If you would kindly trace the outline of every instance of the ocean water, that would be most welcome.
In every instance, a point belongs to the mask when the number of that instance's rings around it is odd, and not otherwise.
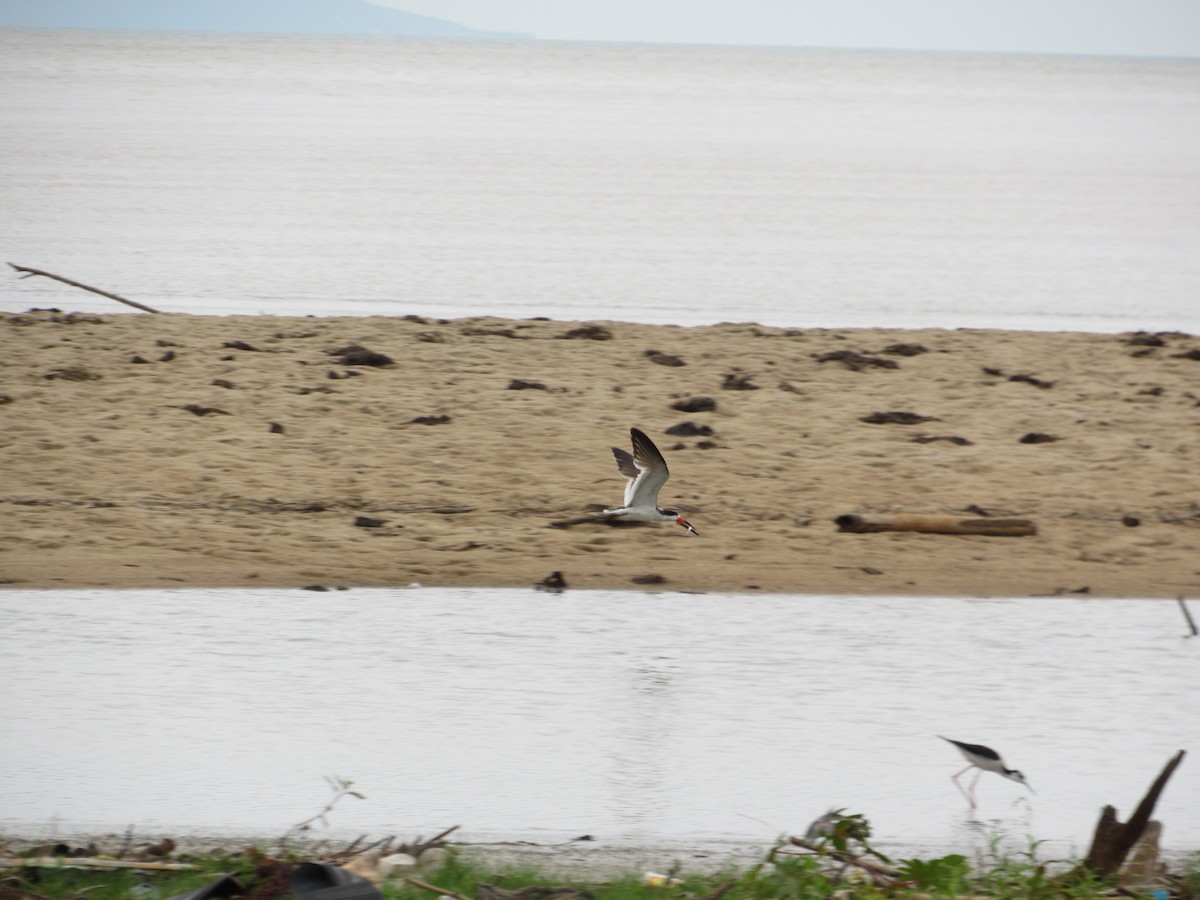
[[[0,260],[46,270],[169,311],[197,313],[499,315],[695,324],[734,320],[786,326],[924,326],[1094,330],[1200,330],[1200,61],[545,43],[486,44],[382,39],[0,30]],[[49,306],[117,312],[127,308],[63,284],[8,274],[0,279],[0,311]]]
[[[589,833],[605,844],[758,840],[765,849],[779,834],[798,834],[830,807],[866,814],[882,847],[901,853],[976,852],[994,835],[1019,851],[1041,839],[1043,859],[1083,854],[1105,803],[1126,820],[1166,763],[1180,748],[1189,751],[1157,805],[1164,846],[1176,852],[1200,848],[1200,771],[1197,767],[1199,649],[1174,601],[1037,598],[988,600],[655,593],[404,588],[317,593],[296,590],[0,591],[0,678],[7,687],[0,694],[0,831],[40,835],[134,828],[140,836],[199,833],[279,835],[320,808],[329,795],[321,776],[350,777],[367,800],[344,800],[328,820],[340,834],[413,837],[461,824],[465,840],[490,836],[555,843]],[[995,746],[1037,793],[992,774],[980,777],[974,816],[948,777],[966,764],[938,735]]]

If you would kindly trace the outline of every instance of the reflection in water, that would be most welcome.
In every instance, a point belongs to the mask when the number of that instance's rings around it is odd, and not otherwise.
[[[1001,809],[1003,814],[983,817],[965,810],[951,821],[951,831],[945,845],[948,849],[966,856],[973,861],[991,861],[993,856],[1010,857],[1028,852],[1035,852],[1036,833],[1034,826],[1034,809],[1028,798],[1020,797]],[[1038,858],[1044,860],[1045,854],[1038,853]]]
[[[1104,803],[1128,815],[1171,755],[1200,736],[1194,686],[1200,679],[1200,641],[1185,641],[1174,603],[1080,599],[980,600],[703,595],[419,589],[315,593],[271,590],[2,592],[0,732],[0,827],[34,826],[251,830],[278,835],[324,802],[323,774],[350,777],[369,799],[339,805],[333,824],[360,833],[417,834],[460,823],[465,833],[560,839],[564,837],[774,840],[836,807],[868,816],[877,843],[983,854],[993,839],[1024,850],[1030,836],[1051,841],[1054,855],[1083,852]],[[938,733],[1000,748],[1037,785],[1038,795],[992,774],[979,780],[975,818],[950,780],[962,760]],[[1200,845],[1200,767],[1183,765],[1158,804],[1168,848]]]
[[[662,667],[666,660],[637,662],[627,673],[616,702],[628,710],[618,725],[611,756],[614,812],[622,832],[637,838],[665,814],[670,802],[669,777],[670,749],[676,739],[676,716],[671,693],[671,674]]]

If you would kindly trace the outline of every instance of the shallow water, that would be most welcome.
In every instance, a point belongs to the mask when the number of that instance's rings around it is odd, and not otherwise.
[[[991,600],[589,592],[409,588],[321,593],[277,590],[1,591],[0,718],[3,723],[0,828],[46,834],[136,825],[140,832],[220,831],[277,834],[315,812],[327,798],[324,774],[352,778],[367,800],[345,799],[330,818],[338,830],[413,837],[460,823],[464,834],[562,840],[586,833],[608,841],[769,840],[798,831],[831,806],[866,814],[881,844],[959,850],[997,829],[1021,843],[1032,834],[1060,853],[1083,852],[1102,804],[1113,803],[1125,819],[1171,755],[1200,737],[1200,641],[1184,639],[1184,622],[1174,601],[1057,599]],[[1027,775],[1037,794],[988,773],[979,781],[979,814],[973,819],[948,777],[966,763],[937,734],[994,746]],[[1177,771],[1157,809],[1170,849],[1200,846],[1200,770],[1190,758]]]

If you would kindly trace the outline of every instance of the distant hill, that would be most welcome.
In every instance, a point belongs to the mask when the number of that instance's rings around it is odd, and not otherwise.
[[[531,34],[477,31],[447,20],[418,15],[360,0],[0,0],[0,27],[63,27],[113,29],[403,36],[433,38],[511,40],[531,39]]]

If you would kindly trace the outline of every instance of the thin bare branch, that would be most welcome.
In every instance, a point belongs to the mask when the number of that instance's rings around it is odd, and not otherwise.
[[[7,264],[20,274],[21,279],[36,276],[46,277],[59,282],[104,296],[143,311],[156,314],[160,311],[145,305],[106,291],[86,285],[64,277],[41,270],[17,265],[10,262]]]
[[[449,897],[455,900],[470,900],[466,896],[460,893],[434,885],[428,883],[412,877],[407,877],[404,881],[420,889],[426,890],[441,896]]]

